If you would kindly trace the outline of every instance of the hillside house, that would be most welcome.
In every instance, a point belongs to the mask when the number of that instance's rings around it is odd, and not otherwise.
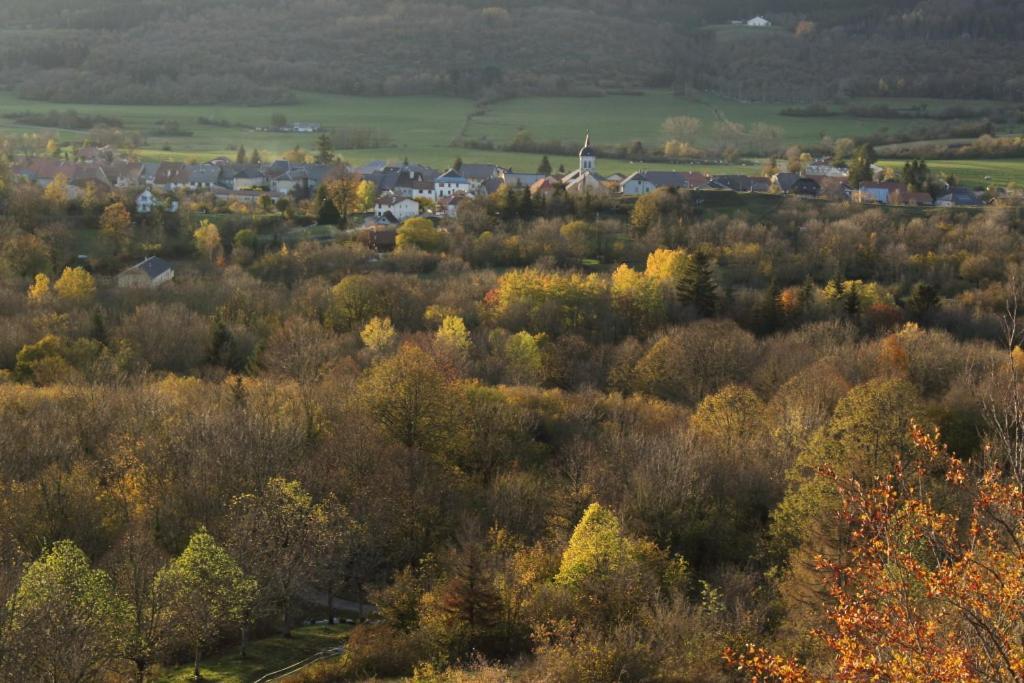
[[[749,27],[760,28],[772,27],[772,22],[766,18],[762,16],[758,16],[748,20],[745,25]]]
[[[174,279],[174,271],[169,263],[158,257],[149,257],[141,262],[121,272],[116,278],[118,287],[125,288],[156,288]]]

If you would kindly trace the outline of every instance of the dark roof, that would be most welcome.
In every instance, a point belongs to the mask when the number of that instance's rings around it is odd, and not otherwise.
[[[122,274],[137,270],[144,272],[151,280],[154,279],[163,273],[171,269],[171,264],[158,257],[149,257],[141,262],[123,271]]]

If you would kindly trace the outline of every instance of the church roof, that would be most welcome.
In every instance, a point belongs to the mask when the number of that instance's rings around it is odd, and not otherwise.
[[[596,157],[596,153],[594,149],[591,145],[590,135],[588,130],[585,140],[583,148],[580,150],[579,155],[581,157]]]

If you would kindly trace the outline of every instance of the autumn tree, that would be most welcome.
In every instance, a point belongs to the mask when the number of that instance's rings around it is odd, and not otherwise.
[[[256,582],[245,575],[236,562],[214,539],[204,528],[192,535],[185,550],[157,575],[155,589],[167,596],[172,609],[173,621],[178,637],[189,645],[193,656],[195,680],[201,680],[200,661],[203,647],[211,643],[225,627],[240,623],[255,598],[257,590]]]
[[[118,592],[126,601],[130,617],[124,656],[135,665],[136,683],[145,683],[150,670],[170,649],[173,643],[174,626],[171,622],[171,606],[167,592],[157,590],[156,577],[166,560],[165,554],[154,543],[150,529],[137,520],[119,541],[111,555],[112,572]]]
[[[43,198],[59,209],[63,209],[69,199],[69,182],[67,176],[62,173],[58,173],[46,187],[43,192]]]
[[[53,286],[53,290],[59,299],[71,304],[80,305],[91,303],[96,295],[96,282],[92,275],[82,267],[67,267]]]
[[[119,658],[126,644],[129,619],[128,606],[115,592],[111,579],[104,571],[92,568],[86,555],[71,541],[60,541],[45,551],[41,557],[29,566],[8,606],[9,617],[2,630],[2,651],[5,655],[0,670],[6,669],[12,680],[31,680],[73,683],[92,679]]]
[[[123,203],[117,202],[105,207],[100,220],[100,230],[103,237],[112,247],[115,254],[120,255],[125,253],[130,249],[134,235],[131,216]]]
[[[807,682],[821,678],[839,681],[1013,681],[1024,676],[1024,659],[1019,612],[1024,590],[1020,569],[1024,559],[1024,492],[1000,467],[977,471],[947,452],[936,437],[914,428],[912,436],[913,449],[893,459],[889,468],[867,483],[829,472],[828,481],[842,501],[838,520],[847,531],[850,552],[844,561],[818,558],[819,576],[833,604],[823,609],[828,628],[811,634],[829,655],[812,673],[804,664],[751,645],[744,651],[727,650],[727,657],[747,678],[757,681]],[[967,502],[964,507],[949,504],[958,499]]]
[[[335,503],[316,503],[300,483],[275,477],[269,480],[259,493],[238,495],[230,502],[225,528],[226,546],[246,573],[258,582],[260,601],[277,613],[282,634],[290,634],[293,616],[292,606],[301,586],[313,579],[317,557],[324,552],[331,542],[328,507]]]
[[[207,220],[203,220],[193,233],[193,238],[197,252],[213,264],[219,260],[223,253],[223,245],[221,239],[220,232],[216,225]]]
[[[453,395],[446,379],[434,358],[417,347],[406,344],[392,357],[383,360],[371,369],[359,385],[360,393],[374,418],[389,435],[402,445],[433,451],[441,448],[457,423],[453,409]]]
[[[324,183],[326,195],[334,205],[339,215],[338,224],[342,227],[346,227],[350,215],[361,210],[362,206],[361,202],[365,201],[365,195],[360,196],[360,179],[357,175],[346,173]]]
[[[402,249],[413,247],[430,252],[442,251],[445,247],[446,241],[444,233],[437,229],[429,219],[417,217],[406,220],[399,228],[397,235],[397,248]]]
[[[383,353],[392,349],[397,341],[397,334],[389,318],[374,317],[370,319],[360,332],[360,338],[367,349],[375,353]]]

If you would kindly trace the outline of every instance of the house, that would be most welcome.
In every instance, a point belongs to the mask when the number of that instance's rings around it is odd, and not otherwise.
[[[765,177],[753,177],[741,175],[718,175],[710,178],[707,184],[709,189],[716,189],[729,190],[737,192],[769,192],[772,184],[772,179]]]
[[[174,279],[174,271],[169,263],[158,257],[149,257],[141,262],[123,271],[117,275],[117,286],[123,288],[155,288]]]
[[[850,175],[847,168],[830,164],[823,162],[815,162],[808,165],[804,170],[805,176],[823,177],[846,178]]]
[[[434,199],[439,200],[444,197],[450,197],[457,193],[470,193],[472,186],[469,180],[453,169],[449,170],[437,177],[434,183]]]
[[[857,200],[861,202],[872,202],[884,204],[896,203],[897,197],[905,197],[908,192],[906,186],[901,183],[893,182],[862,182],[856,196]]]
[[[157,205],[156,199],[152,192],[148,188],[136,197],[135,204],[137,214],[150,214]]]
[[[515,173],[511,171],[502,171],[501,176],[503,183],[512,187],[530,187],[539,180],[544,179],[545,175],[541,173]]]
[[[199,165],[190,165],[188,168],[189,173],[186,185],[187,189],[194,190],[208,190],[213,188],[219,181],[222,170],[219,166],[212,164],[201,164]]]
[[[507,185],[510,187],[520,187],[520,185],[507,183],[504,178],[492,178],[483,182],[477,187],[475,192],[478,197],[487,197],[493,195],[502,187]]]
[[[314,122],[294,122],[290,127],[293,133],[316,133],[321,131],[321,124]]]
[[[772,26],[772,22],[766,18],[762,16],[758,16],[750,19],[746,22],[746,26],[759,28],[770,27]]]
[[[399,222],[419,215],[421,207],[419,202],[413,199],[391,193],[384,193],[375,200],[374,209],[374,214],[377,218],[381,218],[387,213],[392,214]]]
[[[396,194],[413,199],[423,198],[433,201],[438,198],[436,181],[425,179],[422,173],[411,171],[404,171],[398,175],[391,189]],[[379,185],[377,189],[382,189]]]
[[[268,179],[260,168],[252,166],[236,169],[231,180],[231,188],[237,191],[246,190],[252,190],[268,186]]]
[[[685,189],[690,187],[688,178],[680,173],[668,171],[641,171],[628,176],[619,183],[620,192],[627,196],[641,196],[649,193],[659,188]]]
[[[952,187],[947,195],[942,196],[935,200],[935,206],[944,207],[979,206],[983,206],[984,203],[974,191],[964,187]]]
[[[466,194],[458,194],[453,196],[441,199],[438,203],[438,207],[439,211],[452,218],[457,217],[458,210],[460,206],[470,199]]]
[[[903,203],[909,206],[917,206],[921,207],[934,205],[934,201],[930,193],[926,192],[908,192],[903,198]]]
[[[464,163],[458,170],[459,174],[469,181],[474,190],[487,180],[500,177],[503,169],[493,164],[474,164]]]
[[[217,186],[211,189],[213,195],[218,200],[226,202],[237,202],[251,207],[256,206],[261,202],[263,197],[267,197],[272,203],[283,196],[278,193],[265,191],[261,188],[243,189],[239,190]]]
[[[779,189],[782,193],[803,196],[817,197],[821,191],[821,186],[817,181],[811,178],[802,176],[800,174],[788,172],[783,172],[775,175],[772,179],[773,185]]]
[[[818,176],[813,178],[819,185],[820,189],[819,196],[836,201],[844,201],[849,199],[852,193],[852,189],[844,178],[825,176]]]
[[[551,176],[547,176],[537,181],[530,186],[531,195],[547,198],[554,194],[562,188],[561,182],[557,179]]]

